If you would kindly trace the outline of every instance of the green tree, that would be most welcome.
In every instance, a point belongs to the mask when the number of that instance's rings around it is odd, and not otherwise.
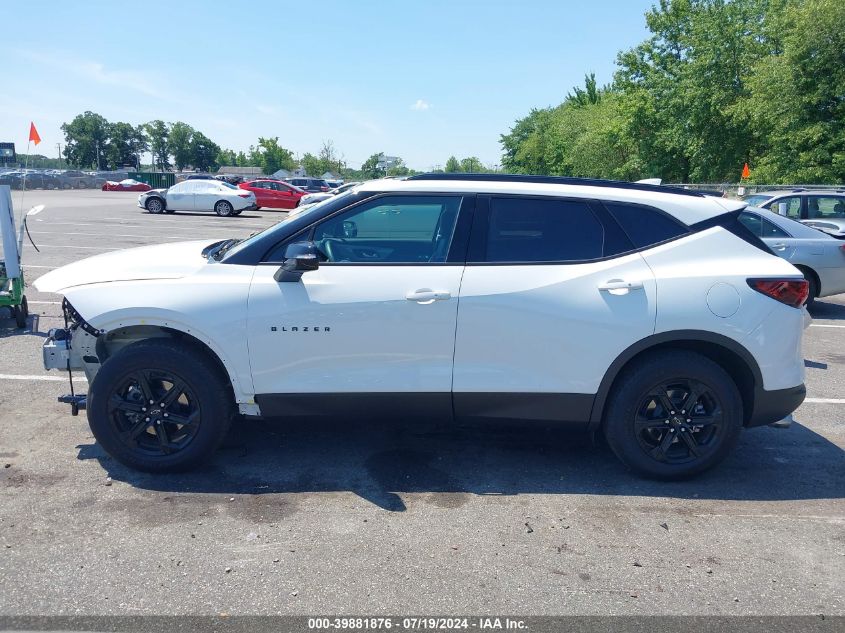
[[[479,158],[475,157],[467,157],[460,160],[460,171],[468,173],[484,173],[486,169]]]
[[[278,137],[259,137],[258,144],[256,148],[250,147],[251,155],[256,166],[260,166],[265,174],[272,174],[281,169],[291,170],[295,168],[295,163],[292,152],[280,145]]]
[[[450,156],[447,160],[446,164],[444,169],[445,173],[456,173],[462,171],[460,162],[458,160],[455,156]]]
[[[143,127],[147,137],[152,158],[153,166],[157,169],[163,171],[169,170],[171,166],[169,158],[169,146],[168,142],[169,132],[169,127],[163,120],[154,120],[145,124]]]
[[[384,177],[386,173],[384,168],[379,166],[383,153],[377,153],[370,156],[362,165],[360,170],[362,179],[376,179]]]
[[[739,120],[747,118],[750,129],[766,131],[760,136],[755,152],[748,157],[753,166],[751,177],[759,182],[792,184],[797,183],[842,183],[845,179],[845,4],[840,0],[807,0],[789,4],[776,24],[776,29],[783,34],[782,47],[774,54],[758,61],[749,74],[750,98],[738,109]]]
[[[105,152],[105,156],[109,169],[119,169],[126,166],[131,166],[136,169],[140,169],[140,154],[148,150],[149,146],[142,126],[136,126],[123,122],[111,123],[108,128],[109,136]]]
[[[194,130],[190,140],[190,163],[196,168],[206,172],[216,171],[219,165],[216,160],[220,151],[220,147],[199,131]]]
[[[180,121],[171,124],[168,137],[168,144],[169,150],[173,157],[176,168],[180,171],[191,164],[192,156],[191,140],[195,130],[189,125]]]
[[[69,123],[64,123],[61,127],[65,137],[65,143],[64,156],[69,164],[77,167],[88,168],[103,168],[107,163],[106,152],[109,134],[109,122],[102,116],[87,110],[82,114],[78,115]]]
[[[216,161],[219,166],[238,166],[237,159],[238,161],[237,154],[233,150],[221,149],[216,157]]]

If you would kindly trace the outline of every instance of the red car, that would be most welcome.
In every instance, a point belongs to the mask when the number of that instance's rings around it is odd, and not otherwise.
[[[116,191],[139,192],[145,192],[153,189],[150,185],[131,179],[126,179],[118,182],[112,181],[107,181],[102,187],[102,191]]]
[[[297,187],[281,181],[268,179],[261,179],[240,183],[238,187],[255,193],[258,208],[263,207],[285,209],[292,209],[298,206],[301,198],[309,193]]]

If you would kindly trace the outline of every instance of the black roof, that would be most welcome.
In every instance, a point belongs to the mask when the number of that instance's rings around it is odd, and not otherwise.
[[[677,187],[599,179],[569,177],[508,174],[441,173],[426,173],[407,177],[407,180],[449,180],[495,182],[512,182],[575,185],[626,189],[702,197],[706,195],[714,195],[713,192],[705,192]]]

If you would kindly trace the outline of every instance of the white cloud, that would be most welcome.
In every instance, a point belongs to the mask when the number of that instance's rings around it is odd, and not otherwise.
[[[146,72],[127,69],[111,69],[99,62],[88,59],[73,58],[58,52],[47,54],[37,52],[25,51],[20,54],[30,61],[53,69],[60,72],[72,74],[87,80],[97,83],[134,91],[158,98],[164,97],[165,93],[159,90],[156,85],[161,83]]]
[[[431,104],[422,99],[418,99],[415,103],[411,105],[410,109],[417,111],[423,111],[427,110],[431,108]]]

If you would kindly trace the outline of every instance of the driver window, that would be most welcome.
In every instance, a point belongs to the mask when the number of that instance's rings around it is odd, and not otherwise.
[[[315,227],[313,240],[326,262],[341,263],[412,263],[445,262],[460,207],[461,198],[457,196],[388,196],[365,203],[349,211],[330,218]]]

